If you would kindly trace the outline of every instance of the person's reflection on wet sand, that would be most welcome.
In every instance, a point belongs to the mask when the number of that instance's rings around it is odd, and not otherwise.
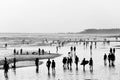
[[[48,72],[48,78],[50,78],[50,72]]]
[[[36,73],[39,73],[39,68],[36,68]]]
[[[16,69],[13,69],[13,72],[16,77]]]
[[[5,80],[8,80],[8,73],[4,73]]]
[[[53,72],[52,73],[53,78],[55,78],[56,74],[57,73]]]

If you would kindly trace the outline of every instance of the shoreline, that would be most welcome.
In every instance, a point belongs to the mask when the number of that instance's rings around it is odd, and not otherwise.
[[[51,59],[61,56],[63,54],[53,53],[49,53],[51,54],[37,55],[15,55],[15,57],[14,55],[7,57],[6,57],[9,64],[10,68],[12,68],[13,60],[14,57],[16,58],[16,68],[20,68],[25,67],[35,66],[35,59],[38,58],[39,58],[39,64],[39,65],[43,64],[43,61],[40,61],[41,60],[50,58]],[[0,61],[0,69],[3,69],[4,59],[3,59],[1,60]]]

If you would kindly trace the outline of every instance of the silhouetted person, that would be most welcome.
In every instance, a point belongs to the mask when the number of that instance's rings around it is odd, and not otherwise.
[[[104,53],[104,65],[108,64],[106,63],[107,57],[106,53],[105,55]]]
[[[115,52],[115,48],[113,48],[113,55]]]
[[[83,71],[85,71],[85,65],[88,64],[89,61],[85,60],[85,58],[84,58],[81,63],[82,66],[83,64]]]
[[[23,51],[24,50],[20,49],[20,53],[22,56]]]
[[[83,64],[83,71],[85,71],[85,64],[86,66],[85,61],[86,61],[84,57],[81,63],[82,66]]]
[[[75,59],[76,69],[78,69],[78,64],[79,60],[78,56],[75,56]]]
[[[50,71],[51,62],[49,58],[46,64],[46,65],[48,69],[48,74]]]
[[[38,54],[41,55],[41,49],[39,47],[38,52]]]
[[[97,46],[97,42],[95,40],[95,49]]]
[[[63,63],[63,68],[66,68],[67,58],[65,57],[64,56],[62,61]]]
[[[93,60],[94,59],[90,58],[89,63],[90,67],[90,71],[93,71]]]
[[[13,50],[14,55],[16,55],[16,49]]]
[[[13,68],[16,69],[16,58],[14,56],[13,61]]]
[[[90,46],[90,50],[92,50],[92,43]]]
[[[73,51],[73,47],[71,45],[70,50]]]
[[[54,60],[52,60],[52,66],[51,64],[52,70],[53,71],[55,71],[55,67],[56,65]]]
[[[56,53],[58,53],[58,46],[56,46]]]
[[[5,48],[7,48],[7,42],[5,45]]]
[[[74,45],[74,53],[76,51],[76,47]]]
[[[7,75],[9,68],[9,63],[7,62],[7,58],[5,57],[3,68],[4,70],[4,74],[6,78],[7,76]]]
[[[69,70],[70,61],[68,56],[67,59],[67,67]]]
[[[114,53],[112,51],[112,48],[110,48],[110,53]]]
[[[39,70],[39,59],[37,57],[35,60],[36,70],[37,73]]]
[[[111,66],[111,52],[110,54],[109,52],[108,57],[109,66]]]
[[[111,57],[111,65],[114,67],[115,56],[112,52]]]
[[[42,55],[46,54],[45,53],[44,49],[42,49]]]
[[[71,56],[69,59],[70,66],[70,70],[72,67],[72,61],[73,63],[72,58]]]

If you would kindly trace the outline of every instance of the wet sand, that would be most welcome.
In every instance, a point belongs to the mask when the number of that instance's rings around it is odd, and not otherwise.
[[[14,55],[16,56],[12,55],[7,57],[7,60],[10,65],[9,65],[11,69],[13,63],[13,59],[15,56],[16,60],[16,66],[17,68],[24,67],[35,66],[35,59],[38,58],[40,59],[38,60],[46,59],[51,58],[49,59],[55,58],[61,56],[61,54],[49,53],[51,54],[47,53],[43,55]],[[1,60],[0,60],[0,68],[1,70],[3,66],[1,66],[2,65],[4,64],[4,59],[3,59]],[[44,61],[39,61],[39,64],[40,66],[43,62]]]

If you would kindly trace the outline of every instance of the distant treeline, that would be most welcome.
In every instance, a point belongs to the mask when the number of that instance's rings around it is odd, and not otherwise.
[[[84,34],[120,34],[120,29],[116,28],[117,29],[87,29],[81,32],[79,32],[77,33]]]

